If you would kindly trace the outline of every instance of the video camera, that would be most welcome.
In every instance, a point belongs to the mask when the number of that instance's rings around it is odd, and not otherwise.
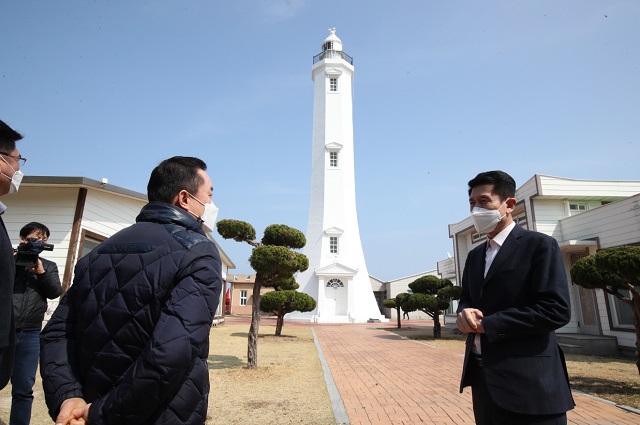
[[[53,251],[54,245],[45,243],[37,238],[26,238],[27,242],[20,243],[17,248],[15,257],[16,265],[29,267],[37,265],[39,254],[43,251]]]

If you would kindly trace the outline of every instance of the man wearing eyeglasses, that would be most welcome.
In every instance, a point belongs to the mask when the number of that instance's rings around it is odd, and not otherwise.
[[[2,218],[6,206],[0,201],[0,389],[4,388],[10,379],[13,364],[15,344],[15,333],[13,311],[13,287],[15,276],[15,266],[12,245]],[[17,192],[22,178],[20,167],[27,159],[22,158],[16,147],[16,142],[23,137],[0,119],[0,196]]]

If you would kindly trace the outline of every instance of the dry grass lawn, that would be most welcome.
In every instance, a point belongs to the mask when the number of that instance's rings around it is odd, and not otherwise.
[[[281,337],[274,336],[275,326],[262,323],[260,327],[260,336],[258,344],[258,369],[250,370],[244,368],[246,361],[248,325],[225,325],[213,329],[211,335],[211,353],[209,357],[211,384],[208,425],[237,424],[249,425],[256,424],[295,424],[326,425],[335,423],[321,365],[310,327],[285,324]]]
[[[320,425],[335,424],[333,413],[317,350],[309,327],[285,324],[281,338],[273,336],[276,326],[261,324],[258,348],[258,369],[252,370],[245,369],[246,361],[248,324],[226,324],[211,329],[209,368],[211,386],[207,425],[299,424]],[[35,425],[52,424],[46,409],[40,376],[38,371],[34,392],[34,402],[31,423]],[[9,425],[11,389],[9,385],[0,392],[0,425]]]
[[[640,409],[640,377],[634,359],[626,357],[604,357],[580,355],[566,355],[567,366],[572,387],[592,395],[620,404]]]

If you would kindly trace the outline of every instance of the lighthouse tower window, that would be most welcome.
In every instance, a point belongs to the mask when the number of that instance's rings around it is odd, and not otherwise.
[[[330,163],[330,167],[338,167],[338,152],[329,152]]]
[[[330,239],[330,245],[329,243],[330,253],[333,254],[337,254],[338,252],[338,237],[334,236],[331,236]]]
[[[337,92],[338,87],[337,78],[330,78],[330,91],[333,92]]]

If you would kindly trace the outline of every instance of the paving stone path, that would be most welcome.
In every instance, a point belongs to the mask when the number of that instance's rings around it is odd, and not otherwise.
[[[470,388],[460,395],[458,389],[464,353],[458,349],[441,349],[410,340],[379,328],[389,324],[363,324],[317,325],[313,327],[342,400],[351,425],[380,424],[408,425],[415,424],[449,425],[454,424],[474,424]],[[582,394],[574,392],[576,408],[568,413],[569,425],[640,425],[640,414],[620,408],[611,403]]]

